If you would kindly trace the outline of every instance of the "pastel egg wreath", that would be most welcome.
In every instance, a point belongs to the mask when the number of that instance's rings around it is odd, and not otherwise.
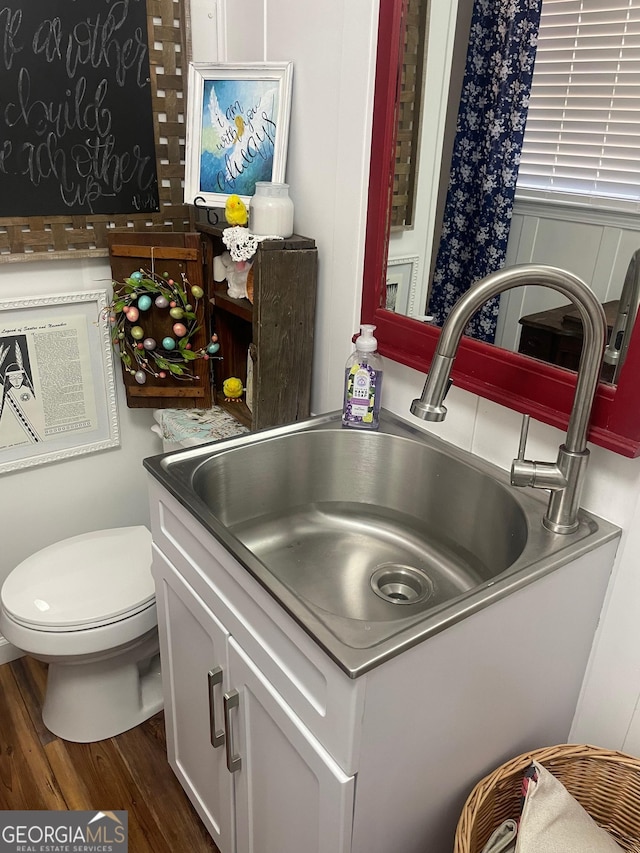
[[[209,360],[206,348],[193,349],[192,340],[200,327],[197,320],[197,306],[204,293],[198,285],[191,286],[184,274],[180,283],[170,278],[167,273],[161,277],[152,272],[140,270],[134,272],[121,283],[114,282],[114,298],[107,310],[112,327],[111,339],[125,370],[132,375],[139,384],[145,384],[148,375],[162,379],[169,377],[187,381],[200,378],[192,372],[191,364],[198,359]],[[165,336],[161,342],[145,335],[144,326],[145,312],[168,310],[176,336]]]

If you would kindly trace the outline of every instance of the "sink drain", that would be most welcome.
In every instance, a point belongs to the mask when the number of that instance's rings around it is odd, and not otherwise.
[[[371,586],[376,595],[390,603],[403,605],[414,604],[425,601],[433,594],[433,583],[427,574],[420,570],[413,567],[399,564],[383,564],[374,571],[371,577]]]

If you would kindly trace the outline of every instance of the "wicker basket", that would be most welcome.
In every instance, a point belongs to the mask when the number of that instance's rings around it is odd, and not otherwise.
[[[558,779],[598,824],[610,833],[613,838],[624,850],[640,853],[640,760],[624,754],[587,745],[570,745],[565,744],[524,753],[499,767],[475,786],[463,809],[457,826],[454,853],[480,853],[493,831],[506,819],[517,819],[520,813],[522,775],[527,766],[535,759]]]

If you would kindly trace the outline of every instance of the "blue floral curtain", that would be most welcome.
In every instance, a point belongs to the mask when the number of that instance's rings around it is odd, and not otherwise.
[[[434,315],[440,326],[458,299],[474,282],[504,266],[533,70],[542,0],[475,0],[453,152],[449,185],[428,313]],[[465,332],[489,343],[494,341],[499,304],[498,296],[475,315]]]

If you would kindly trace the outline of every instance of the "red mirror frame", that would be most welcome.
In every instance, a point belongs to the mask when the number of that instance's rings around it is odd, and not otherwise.
[[[395,119],[404,0],[380,0],[380,4],[370,172],[361,321],[375,324],[380,352],[386,357],[425,373],[429,367],[439,335],[439,329],[383,309],[386,292],[386,263],[388,251],[388,213],[392,188],[395,145]],[[452,371],[454,385],[558,428],[566,429],[574,397],[576,373],[469,338],[463,338]],[[640,456],[640,368],[640,322],[636,322],[625,362],[616,386],[600,383],[596,394],[588,439],[595,444],[630,458]]]

